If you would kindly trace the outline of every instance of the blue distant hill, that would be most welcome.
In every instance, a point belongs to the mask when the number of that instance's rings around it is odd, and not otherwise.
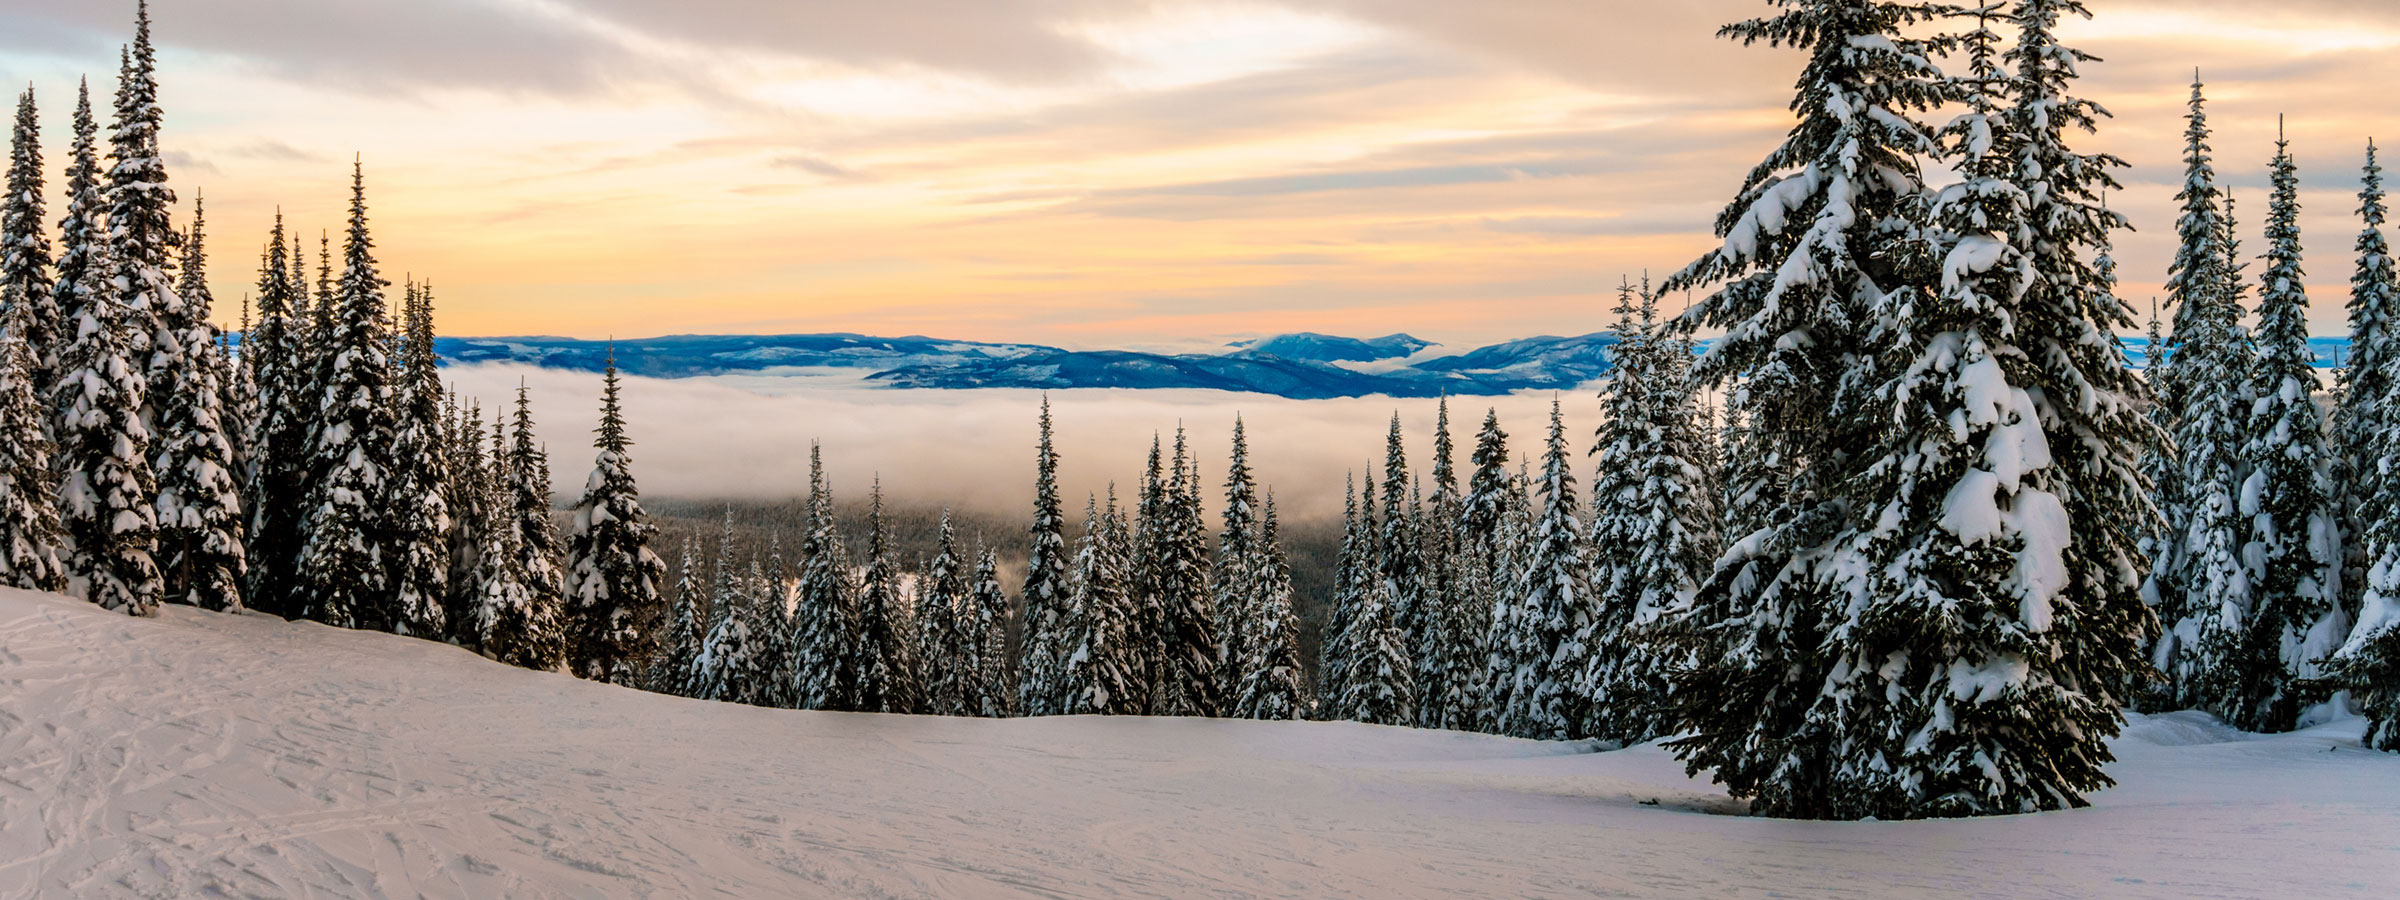
[[[1584,388],[1612,370],[1616,334],[1601,332],[1587,335],[1530,337],[1445,355],[1419,356],[1435,345],[1404,334],[1364,340],[1304,332],[1236,343],[1221,353],[1174,354],[1116,350],[1070,350],[1039,345],[847,334],[777,335],[685,335],[615,341],[618,367],[629,374],[665,378],[736,374],[848,373],[891,388],[1036,388],[1207,389],[1267,394],[1290,398],[1486,396],[1525,391]],[[597,372],[612,344],[606,341],[533,336],[436,339],[437,350],[451,363],[513,363]],[[2333,367],[2348,354],[2347,338],[2323,337],[2310,340],[2320,367]],[[2143,339],[2122,338],[2129,366],[2148,364]]]

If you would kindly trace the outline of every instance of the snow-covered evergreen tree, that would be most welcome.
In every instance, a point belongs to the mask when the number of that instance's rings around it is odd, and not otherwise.
[[[1616,368],[1604,396],[1608,415],[1596,445],[1591,548],[1593,611],[1590,634],[1579,641],[1593,653],[1574,690],[1591,704],[1588,733],[1634,743],[1665,734],[1670,667],[1681,664],[1647,636],[1662,616],[1679,611],[1696,590],[1716,552],[1712,541],[1715,505],[1698,452],[1699,441],[1714,441],[1694,421],[1695,409],[1683,379],[1689,356],[1679,342],[1659,333],[1654,323],[1655,296],[1645,283],[1638,304],[1630,282],[1621,289],[1619,307],[1620,350]],[[1633,317],[1637,308],[1642,316],[1637,330]]]
[[[31,356],[28,383],[38,401],[46,407],[56,382],[55,370],[61,342],[60,321],[52,269],[52,248],[46,232],[45,180],[37,106],[32,88],[19,95],[13,129],[5,199],[0,199],[0,311],[23,309],[18,328]],[[38,426],[47,441],[51,425],[46,415]]]
[[[1421,614],[1423,581],[1421,548],[1415,526],[1417,505],[1411,501],[1412,478],[1405,451],[1404,432],[1396,410],[1389,422],[1385,451],[1381,531],[1375,538],[1380,570],[1386,581],[1392,619],[1406,637],[1406,646],[1412,651],[1432,629]],[[1415,663],[1412,654],[1412,667],[1407,676],[1414,697]]]
[[[450,473],[445,503],[451,514],[449,594],[446,603],[448,624],[453,641],[472,646],[473,619],[482,595],[481,568],[486,528],[495,499],[489,488],[493,483],[485,450],[486,442],[480,401],[469,401],[451,430]]]
[[[457,631],[462,643],[497,661],[528,668],[543,669],[555,667],[556,657],[547,644],[553,634],[544,627],[536,588],[526,564],[525,537],[511,497],[516,479],[506,443],[506,424],[496,413],[491,434],[491,447],[482,467],[483,493],[491,499],[481,509],[483,520],[476,530],[480,540],[473,581],[479,588],[465,626]]]
[[[565,579],[560,567],[559,540],[551,520],[551,477],[546,452],[533,442],[533,423],[527,389],[521,384],[515,405],[509,456],[507,491],[502,494],[502,505],[510,507],[517,525],[521,566],[532,600],[532,635],[539,662],[533,667],[552,671],[564,667],[566,656],[564,627]]]
[[[1132,693],[1126,698],[1128,705],[1144,710],[1152,709],[1165,653],[1165,593],[1168,586],[1167,565],[1178,557],[1168,545],[1173,533],[1167,526],[1163,438],[1154,432],[1137,501],[1133,559],[1129,586],[1134,617],[1127,627],[1126,648],[1135,675],[1127,687]]]
[[[971,577],[966,610],[961,614],[968,632],[962,653],[955,664],[971,678],[961,699],[963,714],[985,717],[1003,717],[1011,714],[1013,702],[1018,695],[1008,664],[1006,645],[1008,602],[999,580],[997,556],[987,548],[979,552],[975,569]]]
[[[1830,563],[1856,601],[1834,612],[1820,656],[1831,663],[1822,696],[1802,727],[1827,741],[1826,800],[1791,812],[1830,818],[1906,818],[2014,813],[2083,805],[2082,793],[2110,784],[2100,768],[2111,758],[2105,742],[2121,726],[2119,691],[2137,671],[2149,619],[2138,598],[2136,533],[2152,517],[2138,461],[2155,440],[2142,411],[2146,394],[2114,345],[2113,334],[2132,322],[2089,263],[2117,219],[2098,206],[2115,158],[2076,152],[2065,144],[2069,129],[2090,131],[2105,111],[2068,93],[2083,54],[2056,42],[2059,18],[2085,14],[2076,0],[2022,0],[2011,13],[2020,36],[2002,71],[1988,8],[1968,37],[1967,111],[1944,134],[1963,181],[1942,191],[1933,208],[1941,254],[1939,284],[1891,294],[1877,329],[1887,351],[1876,399],[1896,413],[1869,453],[1853,546]]]
[[[1487,732],[1494,729],[1487,697],[1487,674],[1495,611],[1506,593],[1502,585],[1513,581],[1513,551],[1505,545],[1511,513],[1512,480],[1506,436],[1493,409],[1488,409],[1469,461],[1474,465],[1454,528],[1459,536],[1456,558],[1458,595],[1453,602],[1445,660],[1452,691],[1445,701],[1451,707],[1443,712],[1443,727]]]
[[[1500,730],[1522,737],[1559,739],[1582,736],[1588,710],[1573,684],[1592,663],[1593,605],[1584,553],[1585,545],[1560,404],[1554,400],[1541,486],[1544,502],[1541,517],[1537,520],[1506,629],[1492,636],[1493,656],[1507,664],[1492,667]]]
[[[405,291],[401,326],[392,337],[397,341],[394,370],[395,431],[392,458],[410,462],[391,468],[390,502],[398,505],[387,517],[388,529],[384,538],[391,588],[389,629],[394,632],[440,640],[449,630],[448,609],[452,565],[451,540],[453,511],[449,504],[453,463],[444,422],[445,389],[441,382],[434,337],[431,285],[411,283]]]
[[[1226,501],[1211,580],[1214,589],[1215,629],[1219,639],[1217,666],[1218,688],[1222,697],[1236,698],[1247,676],[1242,667],[1249,661],[1248,639],[1258,623],[1261,559],[1257,544],[1256,485],[1248,464],[1248,444],[1243,422],[1237,414],[1234,428],[1228,475],[1224,486]]]
[[[753,579],[744,578],[735,566],[730,510],[721,533],[712,579],[712,614],[710,628],[693,663],[693,696],[723,702],[758,705],[771,688],[768,682],[773,666],[771,661],[762,657],[754,640],[762,620]]]
[[[243,335],[241,353],[256,382],[260,415],[250,423],[248,439],[250,477],[243,490],[249,512],[246,599],[252,608],[277,615],[294,615],[293,579],[305,513],[303,486],[307,465],[309,424],[316,408],[306,391],[310,378],[305,369],[309,358],[302,321],[294,316],[294,304],[301,299],[286,259],[286,231],[279,211],[261,262],[258,284],[258,322]]]
[[[861,655],[858,708],[864,712],[915,713],[921,701],[916,655],[917,640],[907,598],[900,585],[901,574],[892,556],[879,477],[871,490],[870,529],[867,566],[859,599]]]
[[[154,318],[158,329],[150,362],[154,421],[158,439],[153,449],[159,492],[154,503],[159,524],[159,563],[166,583],[167,601],[220,610],[242,607],[246,557],[246,529],[235,454],[223,403],[230,373],[216,327],[208,320],[213,302],[206,283],[203,200],[195,196],[193,223],[184,238],[175,304],[160,309]]]
[[[1283,721],[1302,717],[1309,705],[1289,561],[1280,541],[1274,496],[1271,487],[1265,494],[1255,547],[1257,558],[1249,625],[1244,639],[1245,659],[1236,667],[1242,678],[1232,696],[1232,717]]]
[[[51,461],[47,409],[37,398],[33,382],[38,376],[34,354],[27,344],[27,320],[34,312],[30,304],[19,303],[0,308],[0,585],[39,591],[60,591],[66,584],[66,573],[60,550],[66,537],[52,496]]]
[[[1125,647],[1133,605],[1128,591],[1130,536],[1112,490],[1105,512],[1094,497],[1087,502],[1085,525],[1077,550],[1070,596],[1065,613],[1070,645],[1061,666],[1061,689],[1056,701],[1060,714],[1140,714],[1143,710],[1129,706],[1127,685],[1133,677]]]
[[[1217,646],[1206,548],[1207,529],[1201,504],[1198,463],[1189,453],[1185,432],[1179,426],[1170,465],[1170,478],[1160,500],[1161,541],[1153,552],[1160,552],[1161,648],[1160,665],[1152,699],[1155,714],[1211,717],[1223,714],[1222,697],[1216,677]]]
[[[68,592],[105,608],[134,615],[151,615],[163,597],[164,585],[153,556],[156,547],[155,484],[148,456],[151,435],[140,413],[146,404],[149,334],[113,282],[117,274],[102,196],[95,127],[86,90],[79,93],[67,182],[70,201],[62,223],[55,296],[61,318],[58,380],[51,399],[56,425],[59,512],[67,535]]]
[[[1453,677],[1452,665],[1462,633],[1455,629],[1464,586],[1459,525],[1463,509],[1446,395],[1438,401],[1431,473],[1434,491],[1419,528],[1414,529],[1420,547],[1420,600],[1411,647],[1419,726],[1431,728],[1463,729],[1464,689]]]
[[[354,165],[353,187],[339,298],[319,298],[319,306],[334,305],[336,325],[319,352],[322,365],[313,443],[309,458],[308,510],[296,574],[297,613],[337,626],[388,629],[393,618],[392,560],[385,555],[392,516],[400,512],[391,502],[399,482],[387,454],[396,438],[389,336],[384,326],[385,287],[372,252],[361,166]]]
[[[967,575],[958,553],[957,537],[950,510],[943,510],[935,555],[927,564],[918,588],[919,627],[928,636],[920,666],[925,686],[925,713],[950,716],[970,715],[966,700],[979,673],[965,661],[978,655],[970,645],[977,639],[967,630],[971,627]]]
[[[1031,543],[1022,595],[1022,661],[1019,667],[1019,706],[1023,715],[1036,716],[1058,714],[1057,701],[1062,695],[1061,671],[1072,637],[1065,632],[1065,605],[1069,600],[1070,584],[1062,508],[1057,485],[1057,457],[1049,401],[1045,395],[1041,409],[1033,521],[1030,529]]]
[[[678,579],[673,589],[673,599],[662,622],[645,677],[645,688],[654,692],[678,695],[689,695],[688,675],[700,650],[705,619],[699,605],[698,558],[692,539],[687,537],[682,546],[678,564]]]
[[[2375,498],[2392,496],[2393,482],[2378,465],[2392,436],[2400,433],[2400,380],[2394,379],[2395,359],[2400,357],[2400,277],[2383,231],[2388,211],[2376,146],[2368,143],[2357,212],[2363,225],[2355,244],[2357,261],[2349,284],[2350,347],[2338,384],[2341,400],[2334,412],[2335,491],[2339,500],[2347,566],[2342,579],[2344,609],[2356,613],[2367,588],[2367,571],[2400,540],[2400,518],[2393,518]]]
[[[808,534],[802,544],[803,563],[793,624],[794,670],[793,698],[800,709],[859,710],[859,662],[862,656],[862,615],[838,534],[832,495],[823,470],[821,446],[812,445]]]
[[[2250,603],[2234,621],[2222,621],[2231,610],[2219,610],[2202,639],[2233,642],[2210,655],[2222,661],[2208,694],[2229,723],[2252,731],[2283,731],[2295,727],[2305,697],[2298,682],[2318,676],[2315,662],[2337,648],[2350,628],[2340,604],[2341,537],[2332,496],[2330,456],[2315,394],[2318,384],[2308,338],[2299,228],[2298,176],[2287,140],[2279,138],[2271,178],[2273,189],[2267,229],[2270,244],[2259,297],[2257,353],[2250,381],[2253,396],[2242,466],[2248,473],[2238,497],[2247,526],[2242,556],[2250,571]]]
[[[1861,459],[1886,419],[1873,413],[1874,350],[1869,332],[1892,290],[1904,288],[1925,265],[1920,212],[1928,197],[1918,161],[1934,149],[1934,132],[1918,118],[1954,93],[1932,59],[1942,44],[1919,27],[1947,10],[1930,4],[1881,0],[1781,0],[1777,16],[1732,24],[1719,33],[1742,41],[1791,47],[1807,54],[1791,109],[1801,118],[1782,145],[1748,173],[1737,197],[1717,218],[1721,245],[1666,281],[1664,291],[1721,285],[1677,321],[1680,328],[1717,327],[1726,333],[1695,365],[1695,377],[1708,386],[1740,382],[1732,396],[1746,414],[1752,467],[1727,489],[1773,502],[1752,512],[1762,528],[1736,535],[1691,605],[1667,629],[1696,662],[1674,697],[1678,726],[1691,732],[1672,745],[1694,772],[1704,769],[1763,814],[1821,816],[1829,801],[1824,780],[1836,739],[1808,721],[1827,676],[1820,653],[1827,618],[1847,604],[1825,562],[1838,543]]]
[[[1360,504],[1355,493],[1351,496],[1343,545],[1339,604],[1346,610],[1338,630],[1328,637],[1342,668],[1328,678],[1326,717],[1374,724],[1407,725],[1414,722],[1413,668],[1407,656],[1407,635],[1395,619],[1389,588],[1377,549],[1373,478],[1367,478],[1366,503]]]
[[[596,431],[597,461],[569,522],[567,546],[570,658],[578,676],[631,685],[641,661],[651,655],[652,631],[661,611],[660,583],[665,577],[665,563],[649,547],[658,530],[641,506],[628,451],[633,442],[628,438],[619,399],[620,383],[612,349],[605,362],[600,423]],[[782,629],[782,587],[779,574],[762,602]]]

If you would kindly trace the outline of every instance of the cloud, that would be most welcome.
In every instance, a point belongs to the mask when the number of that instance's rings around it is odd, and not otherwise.
[[[820,441],[836,496],[856,499],[878,475],[889,492],[914,504],[947,505],[997,515],[1018,515],[1030,508],[1039,392],[1014,390],[894,391],[837,379],[755,377],[669,380],[625,378],[621,395],[634,441],[634,470],[646,497],[687,499],[780,499],[806,493],[810,441]],[[1413,470],[1428,471],[1437,401],[1381,398],[1308,402],[1210,391],[1071,390],[1049,392],[1057,428],[1063,492],[1072,501],[1115,485],[1122,497],[1134,493],[1154,433],[1171,443],[1180,423],[1209,485],[1222,480],[1233,421],[1244,420],[1255,477],[1275,490],[1280,510],[1297,520],[1327,520],[1340,512],[1344,472],[1380,471],[1388,419],[1401,414]],[[444,373],[462,394],[483,398],[488,419],[495,399],[512,398],[519,383],[526,385],[559,492],[576,491],[589,471],[599,380],[590,374],[511,366],[458,366]],[[1451,426],[1462,467],[1487,407],[1497,410],[1516,454],[1538,454],[1551,394],[1453,401]],[[1588,391],[1564,396],[1570,435],[1587,435],[1599,423],[1599,405]]]
[[[788,155],[775,158],[768,163],[771,167],[796,169],[838,180],[855,180],[862,177],[859,173],[816,157],[801,155]]]

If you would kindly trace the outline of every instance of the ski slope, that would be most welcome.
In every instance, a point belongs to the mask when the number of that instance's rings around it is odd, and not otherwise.
[[[789,897],[1088,898],[1147,897],[2394,897],[2400,886],[2400,756],[2361,750],[2355,720],[2275,738],[2247,737],[2192,715],[2140,720],[2118,744],[2120,785],[2087,810],[1982,820],[1902,823],[1802,823],[1754,819],[1654,747],[1594,754],[1579,746],[1348,724],[1085,718],[991,721],[763,710],[657,696],[495,665],[448,645],[171,606],[157,619],[133,620],[55,596],[0,590],[0,897]]]

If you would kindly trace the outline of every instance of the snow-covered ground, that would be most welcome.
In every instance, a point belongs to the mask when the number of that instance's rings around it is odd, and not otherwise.
[[[495,665],[448,646],[261,617],[169,608],[158,619],[132,620],[54,596],[0,590],[0,897],[1469,897],[2392,897],[2400,884],[2400,756],[2361,750],[2355,720],[2275,738],[2238,735],[2200,716],[2141,719],[2117,745],[2119,786],[2082,811],[1981,820],[1903,823],[1799,823],[1728,816],[1737,806],[1654,748],[1592,754],[1577,746],[1347,724],[1091,718],[987,721],[763,710],[655,696]]]

